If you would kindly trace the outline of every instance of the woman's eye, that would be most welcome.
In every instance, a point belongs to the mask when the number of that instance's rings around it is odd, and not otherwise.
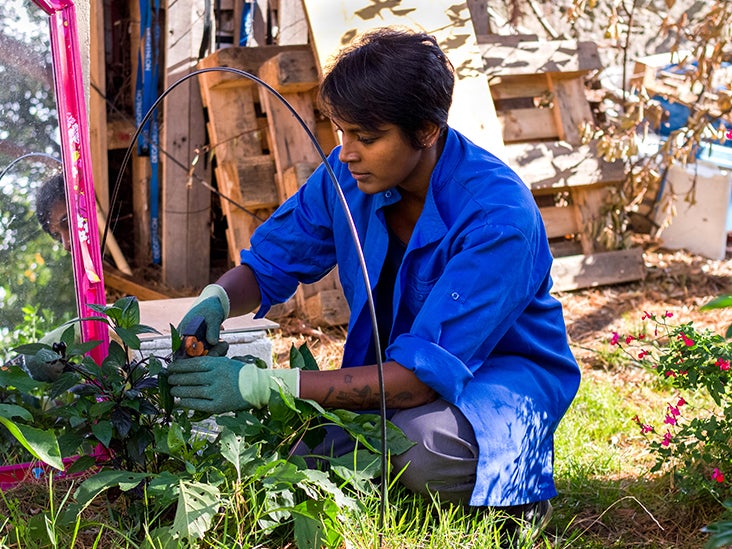
[[[367,145],[372,144],[377,139],[370,137],[359,137],[358,140],[360,142]]]

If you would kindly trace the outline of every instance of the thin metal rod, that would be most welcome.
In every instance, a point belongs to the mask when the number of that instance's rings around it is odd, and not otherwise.
[[[122,175],[131,156],[133,147],[144,126],[160,104],[176,87],[189,79],[208,72],[228,72],[250,79],[265,88],[288,109],[305,131],[315,148],[336,190],[342,208],[346,216],[351,236],[355,246],[367,296],[367,301],[373,328],[373,339],[377,364],[380,397],[381,437],[382,441],[381,456],[381,472],[380,487],[381,493],[379,529],[383,529],[388,485],[387,475],[388,469],[386,414],[386,403],[381,346],[378,333],[378,324],[371,284],[361,242],[348,204],[342,189],[334,172],[327,160],[327,156],[320,146],[315,136],[302,118],[288,101],[271,86],[259,78],[245,71],[231,67],[209,67],[196,70],[185,75],[165,89],[148,110],[130,140],[130,144],[122,161],[114,187],[111,204],[115,204],[121,183]],[[107,219],[101,244],[103,251],[111,217],[111,209]]]

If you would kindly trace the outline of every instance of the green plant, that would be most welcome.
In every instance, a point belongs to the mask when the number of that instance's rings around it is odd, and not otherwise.
[[[96,472],[79,486],[65,516],[75,517],[105,493],[117,530],[131,532],[152,547],[187,544],[195,547],[214,538],[221,547],[251,546],[271,539],[294,540],[299,548],[336,547],[342,542],[337,526],[343,512],[357,513],[362,510],[359,498],[377,491],[372,480],[379,476],[381,444],[378,416],[341,410],[326,410],[311,401],[297,399],[282,391],[272,391],[268,407],[214,417],[176,408],[166,385],[165,357],[130,358],[141,347],[138,335],[151,329],[139,324],[139,306],[135,298],[123,298],[111,306],[95,308],[104,315],[95,320],[109,323],[117,337],[101,365],[96,365],[86,354],[95,343],[76,343],[71,326],[54,346],[36,343],[18,347],[17,351],[63,367],[63,374],[52,384],[36,382],[15,365],[0,374],[9,394],[15,397],[12,417],[0,406],[0,420],[15,429],[32,455],[59,469],[65,468],[62,459],[77,455],[65,471],[66,475],[96,467]],[[324,436],[323,428],[328,425],[340,426],[358,441],[354,453],[337,459],[323,459],[327,466],[321,470],[309,467],[304,457],[291,452],[295,444],[303,440],[311,447]],[[291,367],[318,368],[307,347],[291,348]],[[387,452],[400,453],[412,444],[390,423]],[[23,405],[25,396],[47,393],[50,403],[31,412]],[[24,433],[50,418],[55,418],[41,443]],[[73,521],[67,523],[55,516],[52,523],[59,528],[74,528]],[[172,348],[180,347],[180,337],[172,327]],[[263,363],[254,357],[243,357],[247,360]]]
[[[672,389],[673,397],[669,400],[657,421],[646,420],[636,415],[633,419],[643,436],[647,439],[656,459],[653,472],[668,466],[675,469],[680,481],[690,488],[702,486],[718,497],[729,489],[732,472],[732,453],[729,446],[729,436],[732,425],[732,395],[729,390],[732,344],[711,330],[696,330],[691,323],[675,325],[668,324],[673,313],[666,312],[661,315],[645,312],[642,317],[643,326],[637,333],[625,335],[614,332],[610,343],[623,349],[629,356],[658,377],[660,382]]]

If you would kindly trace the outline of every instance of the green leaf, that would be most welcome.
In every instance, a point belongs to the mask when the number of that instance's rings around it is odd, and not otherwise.
[[[102,470],[95,475],[84,481],[75,492],[74,497],[77,502],[85,507],[97,496],[104,491],[112,487],[117,486],[124,491],[131,490],[137,486],[144,480],[151,475],[147,473],[139,473],[126,471],[110,470]]]
[[[64,466],[62,461],[57,439],[55,433],[51,430],[45,431],[21,424],[16,424],[6,417],[0,416],[0,421],[8,430],[21,444],[26,449],[36,458],[53,467],[59,470],[63,470]]]
[[[182,339],[176,327],[170,324],[171,339],[172,351],[173,353],[177,352],[180,348],[182,343]]]
[[[29,393],[38,388],[42,388],[46,386],[46,384],[35,380],[28,375],[23,369],[18,366],[12,366],[6,369],[0,369],[0,387],[9,388],[13,387],[23,393]]]
[[[310,370],[315,371],[319,370],[317,362],[306,343],[304,343],[297,349],[303,358],[304,364],[302,367],[303,370]]]
[[[86,455],[88,456],[82,456],[72,462],[66,469],[67,474],[71,474],[84,472],[92,469],[96,464],[96,458]]]
[[[141,345],[139,337],[136,334],[134,330],[129,329],[118,326],[115,326],[115,331],[122,341],[130,348],[135,350],[139,350]]]
[[[181,426],[176,423],[172,423],[167,432],[167,442],[168,448],[171,454],[177,454],[185,451],[186,447],[186,439]]]
[[[341,547],[342,539],[336,528],[332,526],[339,522],[339,508],[332,500],[307,500],[297,505],[293,510],[294,534],[298,549],[318,549],[322,547]]]
[[[158,375],[158,384],[160,405],[166,414],[170,415],[174,407],[174,399],[170,391],[170,385],[168,381],[168,375],[167,371],[161,371]]]
[[[208,484],[179,480],[179,498],[172,529],[180,536],[187,539],[202,539],[210,527],[211,520],[216,514],[220,504],[220,494],[217,488]]]
[[[8,419],[18,418],[22,419],[26,421],[33,421],[33,416],[29,411],[22,407],[16,405],[8,404],[0,404],[0,416],[4,417]]]
[[[106,415],[110,413],[115,406],[115,402],[107,400],[94,403],[89,410],[89,415],[92,419],[96,419]]]
[[[723,295],[725,296],[720,296],[714,299],[708,303],[699,307],[702,311],[706,310],[722,308],[727,308],[732,307],[732,295]]]
[[[225,429],[221,432],[220,439],[220,448],[221,456],[233,465],[237,472],[237,480],[240,481],[248,469],[248,465],[255,463],[259,455],[259,447],[248,443],[244,437],[236,434],[229,429]]]
[[[290,362],[290,368],[294,369],[296,368],[300,369],[304,369],[305,365],[305,360],[302,354],[293,343],[290,348],[289,358]]]
[[[109,448],[109,445],[112,438],[113,432],[113,428],[111,422],[106,420],[102,420],[97,422],[92,425],[92,431],[95,437],[103,444],[105,448]]]

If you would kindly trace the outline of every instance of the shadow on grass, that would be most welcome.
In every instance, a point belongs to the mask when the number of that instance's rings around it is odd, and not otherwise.
[[[709,494],[688,495],[672,485],[671,475],[647,479],[634,477],[612,478],[589,478],[557,479],[558,496],[553,500],[554,513],[546,532],[548,538],[557,537],[554,548],[632,548],[636,547],[657,548],[700,549],[708,539],[708,535],[702,532],[702,528],[719,519],[723,512],[722,505]]]

